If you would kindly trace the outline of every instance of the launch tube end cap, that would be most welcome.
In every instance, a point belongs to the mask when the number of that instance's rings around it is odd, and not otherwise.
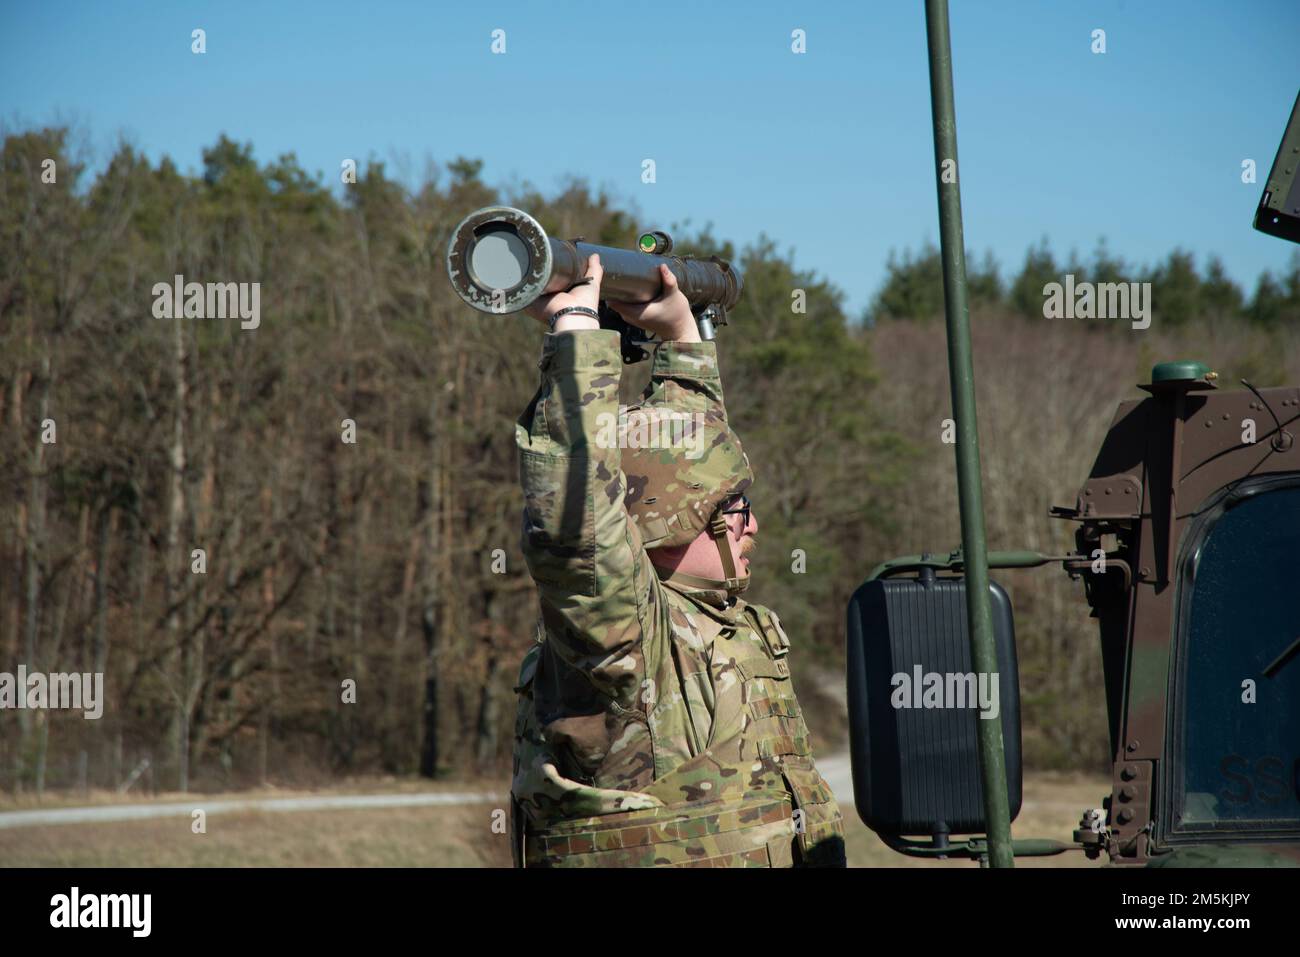
[[[455,291],[467,304],[480,311],[498,314],[513,313],[525,308],[543,293],[550,278],[553,264],[551,248],[546,233],[535,219],[521,210],[504,206],[491,206],[479,209],[466,217],[453,232],[447,255],[448,274]]]

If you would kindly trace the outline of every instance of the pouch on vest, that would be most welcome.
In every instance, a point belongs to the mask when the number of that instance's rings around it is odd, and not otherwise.
[[[526,823],[524,813],[513,793],[510,796],[509,819],[509,829],[511,836],[511,847],[512,867],[520,869],[524,868],[526,857]]]
[[[846,867],[843,819],[829,787],[816,769],[810,756],[790,755],[782,759],[782,774],[794,798],[796,817],[795,831],[804,866],[821,867]]]
[[[759,627],[758,629],[764,640],[770,653],[774,658],[788,655],[790,650],[790,641],[783,627],[777,614],[773,611],[761,606],[750,606],[754,611]]]
[[[522,694],[530,690],[535,676],[542,647],[540,643],[536,643],[524,654],[516,683],[513,689],[517,694]]]

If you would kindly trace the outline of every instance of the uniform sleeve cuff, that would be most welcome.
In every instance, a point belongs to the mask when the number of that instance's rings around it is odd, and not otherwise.
[[[620,371],[622,366],[620,336],[616,330],[596,329],[586,329],[548,334],[544,337],[542,353],[539,365],[542,369],[560,373],[584,370],[601,370]]]
[[[667,376],[717,379],[719,375],[717,360],[716,342],[712,341],[687,342],[674,340],[661,343],[655,349],[651,376]]]

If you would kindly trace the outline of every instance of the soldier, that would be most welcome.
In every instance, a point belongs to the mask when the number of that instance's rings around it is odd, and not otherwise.
[[[520,668],[511,805],[516,866],[845,866],[843,824],[834,796],[814,765],[810,737],[791,686],[788,639],[775,612],[743,600],[758,523],[745,495],[754,479],[740,441],[727,422],[714,342],[701,341],[690,307],[668,267],[661,267],[663,293],[649,304],[608,303],[630,323],[655,334],[650,384],[627,418],[685,412],[704,432],[672,447],[613,441],[601,426],[617,413],[622,365],[618,332],[598,328],[602,268],[595,254],[587,261],[587,283],[537,300],[528,313],[551,326],[542,349],[540,388],[516,424],[525,507],[522,546],[542,604],[536,639]]]

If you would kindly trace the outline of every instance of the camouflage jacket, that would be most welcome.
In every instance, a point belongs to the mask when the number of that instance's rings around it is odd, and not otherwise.
[[[516,436],[525,506],[522,546],[540,595],[541,612],[535,643],[525,656],[519,678],[512,794],[517,833],[529,865],[679,864],[788,866],[794,862],[843,864],[842,820],[832,793],[814,765],[810,737],[791,686],[788,637],[774,611],[718,592],[682,590],[661,581],[623,504],[626,486],[618,444],[596,440],[599,428],[617,413],[622,365],[617,332],[590,329],[545,337],[540,388],[517,422]],[[651,388],[671,386],[675,408],[725,412],[714,342],[660,344],[653,358]]]

